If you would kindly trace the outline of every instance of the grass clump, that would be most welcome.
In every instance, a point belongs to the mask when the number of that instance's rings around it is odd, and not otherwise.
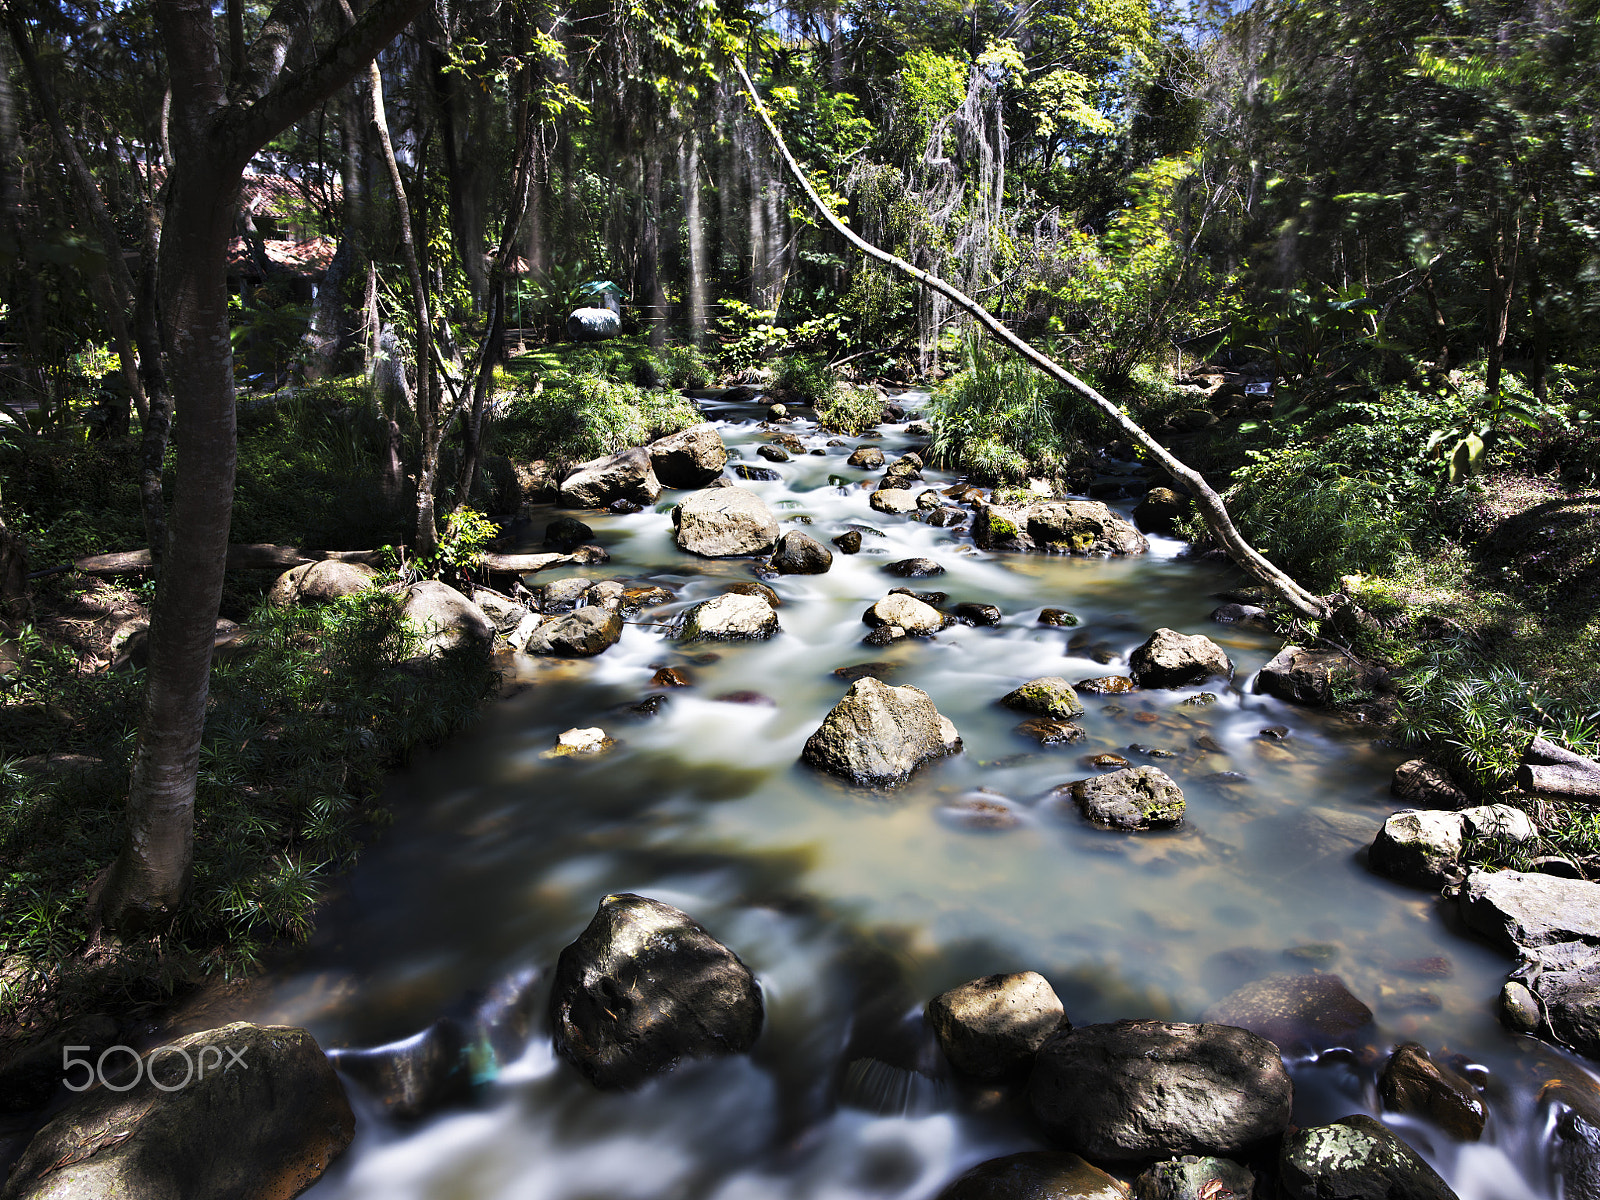
[[[240,651],[215,665],[200,759],[191,899],[172,930],[149,944],[127,946],[111,961],[86,957],[89,885],[118,853],[143,673],[81,674],[73,655],[24,638],[20,665],[6,681],[0,712],[11,756],[0,762],[0,956],[7,964],[0,1009],[69,1007],[92,996],[96,1004],[152,999],[202,975],[235,975],[253,968],[267,943],[308,937],[327,877],[350,863],[366,826],[388,819],[374,799],[383,773],[420,745],[437,741],[468,724],[496,681],[485,658],[470,651],[416,660],[417,633],[403,620],[401,596],[370,590],[321,608],[259,609]],[[40,754],[74,754],[81,769],[44,768],[26,760]]]
[[[840,382],[834,389],[816,403],[816,411],[820,425],[826,430],[847,436],[857,436],[878,425],[883,417],[883,402],[878,393],[869,388],[861,388]]]
[[[675,393],[650,392],[637,385],[608,377],[586,363],[567,374],[517,389],[498,427],[499,444],[513,457],[548,460],[561,464],[579,463],[670,434],[704,420],[695,403]]]

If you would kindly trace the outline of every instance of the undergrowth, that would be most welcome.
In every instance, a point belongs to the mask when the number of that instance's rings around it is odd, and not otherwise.
[[[367,828],[388,820],[376,797],[382,774],[419,746],[435,742],[468,724],[495,683],[491,667],[473,651],[416,660],[417,634],[402,620],[400,596],[369,590],[322,608],[258,609],[240,651],[216,663],[199,762],[192,897],[172,930],[151,942],[126,947],[110,966],[83,954],[90,933],[86,900],[89,886],[118,853],[143,673],[80,674],[70,655],[32,642],[8,684],[0,714],[12,753],[0,763],[0,962],[0,1012],[20,1004],[67,1009],[89,994],[106,1003],[108,991],[135,1000],[205,975],[233,976],[253,968],[267,944],[309,936],[315,908],[329,877],[349,864]],[[27,758],[44,753],[84,755],[71,768],[42,769]]]

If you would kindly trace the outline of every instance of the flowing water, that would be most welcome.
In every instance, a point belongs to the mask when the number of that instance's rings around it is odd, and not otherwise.
[[[1423,1122],[1395,1123],[1465,1197],[1494,1200],[1555,1195],[1534,1083],[1557,1074],[1583,1078],[1572,1061],[1500,1030],[1492,1008],[1508,962],[1458,930],[1431,897],[1367,875],[1355,857],[1392,809],[1387,776],[1401,755],[1338,719],[1249,694],[1249,679],[1277,647],[1273,638],[1209,623],[1215,592],[1240,581],[1228,568],[1179,559],[1180,543],[1154,538],[1149,556],[1113,561],[979,553],[964,535],[869,510],[865,478],[812,425],[783,425],[825,452],[775,466],[780,481],[749,483],[784,523],[826,541],[852,523],[868,530],[859,556],[836,555],[829,574],[775,579],[782,633],[767,643],[678,647],[658,625],[629,624],[619,645],[588,662],[518,661],[523,686],[464,735],[391,782],[395,827],[369,849],[294,967],[279,972],[254,1017],[307,1024],[326,1046],[372,1046],[408,1036],[509,979],[542,978],[608,892],[635,891],[683,908],[744,959],[763,985],[768,1023],[751,1056],[688,1064],[631,1094],[599,1094],[553,1057],[541,1017],[526,1048],[483,1082],[470,1104],[402,1125],[358,1095],[358,1141],[312,1193],[319,1198],[716,1199],[928,1198],[972,1162],[1040,1144],[1013,1096],[952,1081],[919,1020],[928,997],[985,973],[1034,969],[1052,981],[1075,1025],[1135,1016],[1191,1020],[1244,981],[1274,972],[1334,972],[1377,1013],[1378,1050],[1410,1038],[1486,1083],[1493,1113],[1484,1142],[1463,1149]],[[798,764],[801,745],[848,686],[834,669],[867,662],[892,664],[891,683],[922,687],[963,735],[964,753],[926,767],[902,790],[874,795],[839,786]],[[1128,653],[1160,625],[1217,639],[1238,665],[1235,686],[1085,698],[1085,742],[1044,750],[1013,732],[1019,717],[994,702],[1028,677],[1125,674]],[[1160,765],[1185,788],[1189,812],[1181,830],[1146,835],[1106,834],[1037,802],[1055,785],[1094,773],[1079,760],[1102,751]],[[655,621],[751,576],[746,561],[699,560],[674,548],[668,492],[656,510],[628,516],[583,513],[612,559],[577,574],[662,583],[679,596]],[[1000,627],[961,627],[878,650],[861,644],[863,609],[898,585],[882,566],[913,555],[936,559],[947,573],[907,585],[1001,608]],[[1293,1060],[1300,1125],[1377,1109],[1373,1078],[1383,1056],[1369,1050]],[[736,459],[762,466],[760,409],[706,403]],[[542,760],[562,729],[597,725],[622,742],[611,756],[588,762]],[[695,678],[649,719],[629,713],[661,664],[685,665]],[[961,811],[976,790],[1010,812],[1005,828],[974,828]],[[1082,620],[1074,629],[1040,625],[1041,607],[1068,608]],[[880,444],[890,458],[912,442],[903,427],[885,426]],[[1152,760],[1131,744],[1173,753]]]

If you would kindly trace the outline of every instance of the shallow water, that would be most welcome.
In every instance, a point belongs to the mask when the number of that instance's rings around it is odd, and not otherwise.
[[[1531,1080],[1577,1067],[1500,1029],[1491,1011],[1508,962],[1454,929],[1431,897],[1367,875],[1355,857],[1394,806],[1386,782],[1400,755],[1332,718],[1249,694],[1248,682],[1277,642],[1206,620],[1232,570],[1178,559],[1179,543],[1156,539],[1150,556],[1112,561],[979,553],[963,535],[871,511],[845,446],[775,465],[781,481],[749,484],[789,527],[826,541],[852,523],[871,529],[858,556],[836,554],[830,574],[776,579],[782,633],[768,643],[677,648],[659,625],[630,624],[620,644],[589,662],[518,661],[528,687],[496,706],[478,727],[392,781],[395,828],[368,850],[303,956],[276,975],[256,1017],[307,1024],[326,1046],[369,1046],[408,1036],[517,970],[547,971],[608,892],[637,891],[685,909],[750,964],[764,987],[768,1023],[752,1056],[687,1065],[634,1094],[600,1095],[552,1057],[546,1029],[465,1108],[399,1127],[358,1096],[358,1142],[311,1194],[318,1197],[758,1199],[929,1198],[970,1163],[1041,1144],[1010,1098],[950,1080],[917,1017],[931,995],[987,972],[1035,969],[1052,981],[1075,1025],[1132,1016],[1192,1020],[1242,982],[1275,971],[1332,971],[1377,1013],[1379,1047],[1416,1039],[1437,1057],[1464,1056],[1490,1087],[1493,1114],[1484,1143],[1462,1149],[1423,1123],[1393,1122],[1471,1200],[1554,1196]],[[965,753],[924,768],[904,789],[875,795],[839,786],[797,764],[801,745],[848,686],[833,669],[865,662],[893,663],[892,683],[922,687],[962,733]],[[1028,677],[1126,674],[1127,654],[1160,625],[1214,637],[1237,663],[1236,685],[1182,691],[1085,698],[1085,742],[1043,750],[1012,732],[1019,718],[993,702]],[[1184,787],[1189,811],[1180,831],[1136,836],[1104,833],[1038,803],[1053,786],[1094,773],[1078,760],[1106,750],[1160,765]],[[672,545],[669,491],[655,511],[622,517],[584,513],[612,561],[571,573],[661,582],[680,596],[656,621],[751,575],[745,562],[696,560]],[[896,585],[999,605],[1005,621],[878,649],[862,646],[861,611]],[[1376,1109],[1373,1054],[1295,1061],[1299,1125]],[[623,746],[594,763],[540,760],[561,730],[599,724]],[[756,408],[708,405],[735,457],[761,465]],[[950,804],[981,787],[999,795],[1018,819],[1000,831],[964,827]],[[661,664],[687,664],[696,686],[674,691],[654,720],[627,715]],[[941,562],[945,575],[903,584],[881,566],[914,555]],[[1082,619],[1075,629],[1040,626],[1041,607],[1066,607]],[[913,439],[888,426],[880,444],[890,459]],[[798,422],[782,427],[823,448],[828,437]],[[718,701],[732,692],[760,692],[764,704]],[[1127,749],[1134,742],[1176,754],[1155,760]],[[1275,724],[1291,730],[1282,742],[1259,736]]]

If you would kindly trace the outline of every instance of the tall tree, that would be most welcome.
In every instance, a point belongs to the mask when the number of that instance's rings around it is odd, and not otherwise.
[[[225,82],[211,0],[155,0],[154,11],[170,69],[172,165],[160,253],[160,298],[169,338],[168,355],[173,392],[181,398],[174,425],[178,476],[168,523],[165,562],[151,614],[150,658],[142,723],[132,771],[127,838],[102,895],[102,917],[107,927],[130,936],[164,927],[182,903],[190,881],[196,781],[217,615],[223,586],[237,457],[233,364],[229,332],[226,260],[244,168],[269,140],[347,83],[415,16],[423,0],[374,0],[361,17],[302,70],[286,70],[291,48],[313,13],[309,0],[280,0],[267,15],[246,55]]]

